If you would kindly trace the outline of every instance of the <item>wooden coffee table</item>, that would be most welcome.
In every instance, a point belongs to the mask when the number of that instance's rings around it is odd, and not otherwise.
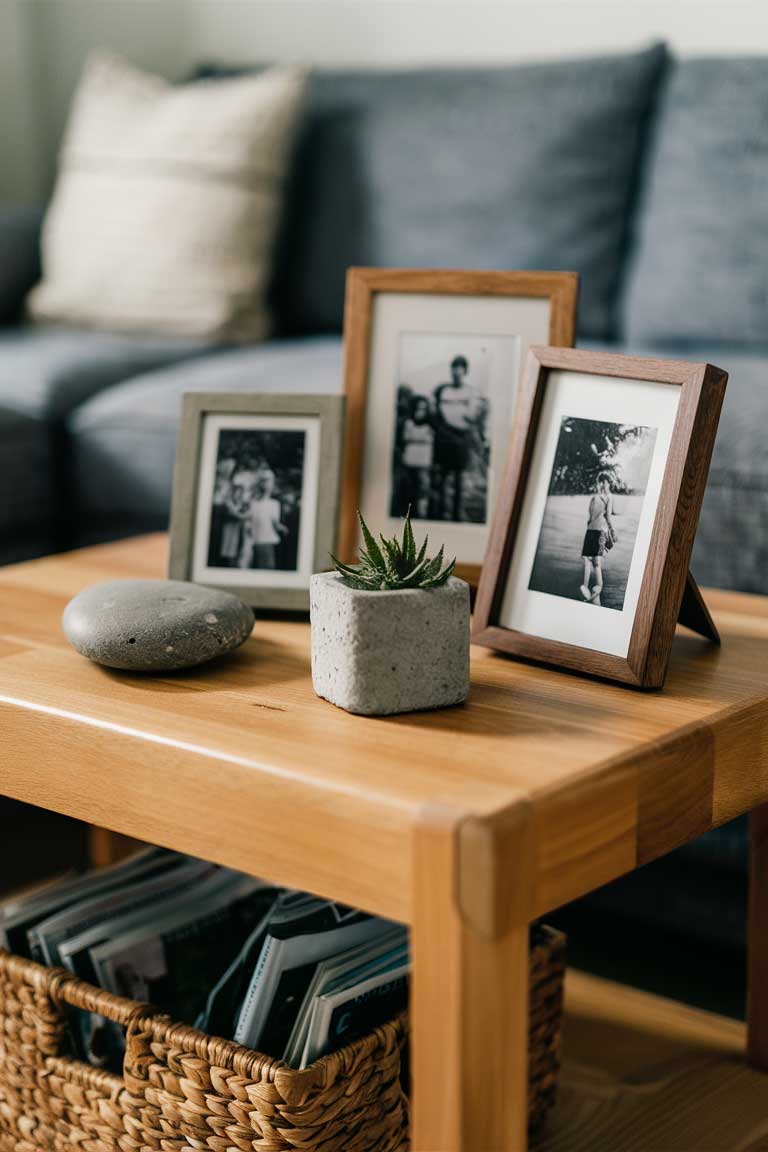
[[[378,720],[351,716],[316,698],[310,683],[309,630],[306,622],[258,621],[250,643],[220,665],[164,678],[119,675],[91,665],[67,646],[58,623],[65,601],[88,583],[109,578],[163,575],[166,543],[153,536],[0,569],[0,792],[114,830],[366,908],[411,925],[413,952],[414,1149],[418,1152],[517,1152],[526,1146],[527,938],[528,922],[768,800],[768,600],[725,593],[707,594],[724,642],[721,650],[682,632],[677,637],[666,689],[651,695],[514,662],[485,650],[474,650],[471,695],[465,707]],[[768,1065],[768,821],[765,807],[755,815],[750,1052],[754,1064]]]

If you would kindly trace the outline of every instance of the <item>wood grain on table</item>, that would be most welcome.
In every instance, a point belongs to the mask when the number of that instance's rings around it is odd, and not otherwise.
[[[539,915],[768,799],[768,601],[719,591],[706,594],[724,638],[721,650],[683,631],[677,637],[665,691],[650,694],[521,663],[482,649],[472,649],[472,689],[466,706],[382,719],[352,716],[315,697],[310,681],[309,630],[305,621],[258,620],[251,640],[231,658],[200,670],[157,678],[109,672],[86,661],[68,646],[58,622],[65,601],[89,583],[119,575],[141,577],[164,574],[166,538],[155,535],[0,569],[0,721],[3,735],[2,792],[123,832],[253,871],[266,870],[278,881],[308,886],[297,857],[313,862],[313,887],[402,920],[410,919],[413,830],[421,814],[437,804],[459,815],[503,822],[509,810],[523,803],[533,819],[535,863],[531,914]],[[41,750],[54,741],[59,754],[59,773],[43,768]]]
[[[558,1102],[540,1134],[532,1142],[532,1152],[768,1152],[768,1117],[765,1076],[745,1066],[745,1024],[570,970],[566,978],[563,1070]]]
[[[459,708],[379,719],[352,716],[315,697],[311,686],[309,628],[305,621],[258,620],[248,643],[217,666],[161,677],[114,673],[91,664],[67,646],[58,624],[66,599],[97,579],[164,574],[166,540],[152,536],[0,570],[0,792],[124,834],[164,845],[408,922],[412,930],[413,1152],[522,1152],[526,1148],[528,931],[529,921],[723,821],[768,801],[768,605],[758,598],[718,593],[709,597],[724,645],[678,633],[665,690],[651,695],[514,661],[484,649],[473,650],[470,700]],[[694,1147],[623,1140],[634,1121],[632,1080],[604,1087],[618,1102],[613,1114],[576,1116],[561,1149],[613,1152],[694,1152]],[[693,1083],[682,1095],[661,1096],[672,1128],[699,1100]],[[752,1052],[766,1051],[760,1001],[754,1000]],[[754,939],[752,971],[767,971],[764,939]],[[700,1096],[708,1101],[722,1072],[715,1070]]]

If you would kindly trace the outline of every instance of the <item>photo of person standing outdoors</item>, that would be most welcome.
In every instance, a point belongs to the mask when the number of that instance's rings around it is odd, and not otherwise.
[[[528,586],[530,590],[570,599],[605,609],[622,611],[658,430],[647,426],[568,416],[561,420],[535,556]]]
[[[607,472],[601,472],[596,479],[596,491],[590,500],[587,527],[582,548],[582,556],[584,560],[584,579],[580,589],[584,599],[597,605],[601,604],[600,596],[603,589],[602,558],[609,549],[618,541],[612,518],[615,513],[611,488],[611,478]]]
[[[487,390],[489,363],[488,348],[481,348],[480,384],[472,376],[470,358],[457,350],[453,339],[445,337],[446,356],[431,356],[437,338],[429,334],[421,341],[418,334],[409,334],[407,344],[403,345],[397,394],[390,515],[403,517],[409,509],[414,519],[484,524],[487,512],[487,488],[490,451],[487,428],[490,411]]]
[[[478,413],[478,397],[468,378],[469,364],[464,355],[456,355],[450,365],[451,380],[438,385],[434,392],[435,408],[435,445],[433,475],[433,519],[461,521],[463,509],[462,500],[464,474],[470,463]]]
[[[298,556],[305,443],[305,432],[296,430],[225,430],[220,432],[211,505],[211,517],[207,553],[208,567],[250,570],[295,570]]]

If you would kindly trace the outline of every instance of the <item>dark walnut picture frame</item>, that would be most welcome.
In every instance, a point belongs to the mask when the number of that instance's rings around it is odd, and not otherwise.
[[[386,294],[446,298],[474,297],[479,300],[505,297],[511,300],[547,300],[549,305],[548,331],[545,337],[552,345],[573,346],[575,335],[578,295],[578,274],[570,272],[438,270],[424,269],[392,269],[353,267],[347,273],[344,328],[345,346],[345,393],[347,401],[342,493],[339,523],[339,556],[348,562],[356,560],[359,528],[357,514],[359,508],[366,514],[364,487],[365,444],[371,394],[370,384],[374,312],[378,298]],[[460,550],[447,541],[447,549],[458,558],[456,573],[476,586],[478,579],[491,518],[483,524],[484,540],[476,563],[463,561]],[[426,518],[421,526],[442,541],[441,526]],[[498,483],[504,475],[506,459],[499,459],[494,467]],[[509,440],[510,418],[503,430],[503,445],[505,451]],[[522,361],[517,374],[518,387],[522,380]],[[516,332],[504,331],[503,338],[518,336]],[[382,522],[380,515],[373,512],[372,521]],[[513,396],[510,415],[515,410]],[[432,330],[431,335],[446,335]]]
[[[677,621],[717,643],[718,634],[689,569],[689,564],[728,375],[714,365],[535,346],[529,354],[518,404],[507,473],[498,502],[476,602],[472,641],[507,654],[645,688],[661,688],[666,675]],[[626,656],[532,634],[503,624],[499,619],[516,548],[524,546],[517,538],[536,445],[548,382],[553,374],[574,373],[613,380],[630,388],[635,381],[679,387],[679,396],[656,505]],[[532,572],[520,569],[527,591],[535,588]]]
[[[342,458],[345,399],[340,395],[199,392],[184,394],[175,464],[170,530],[169,578],[198,582],[236,595],[256,609],[287,611],[308,611],[310,574],[330,568],[330,555],[336,548]],[[275,497],[280,498],[281,476],[289,475],[288,463],[294,482],[284,501],[294,506],[296,563],[293,568],[260,569],[256,578],[249,575],[258,565],[247,567],[231,562],[228,568],[212,568],[209,554],[200,571],[200,505],[213,501],[212,493],[222,453],[222,434],[241,437],[245,451],[257,456],[265,432],[271,436],[271,448],[262,463],[278,477]],[[211,457],[210,443],[205,474],[206,422],[215,418],[219,434],[215,457]],[[282,445],[294,455],[290,461],[281,458]],[[311,490],[313,507],[306,507],[303,498]],[[246,512],[249,492],[239,492]],[[212,512],[209,518],[208,538],[213,539]],[[290,529],[285,525],[281,527],[290,540]]]

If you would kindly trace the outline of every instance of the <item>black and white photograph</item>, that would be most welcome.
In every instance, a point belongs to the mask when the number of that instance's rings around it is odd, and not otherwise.
[[[303,475],[306,433],[302,430],[259,430],[221,429],[218,434],[215,470],[211,494],[211,508],[207,563],[209,568],[236,568],[248,570],[296,571],[302,508]]]
[[[539,536],[528,586],[530,590],[581,601],[588,605],[622,611],[657,435],[655,427],[562,416]]]
[[[492,342],[480,338],[404,332],[400,340],[392,464],[390,516],[403,518],[410,509],[412,519],[478,524],[486,523],[488,512],[488,482],[491,446],[488,432],[491,418],[490,379],[493,354]]]
[[[456,559],[461,576],[477,582],[508,454],[509,441],[522,368],[529,348],[551,342],[570,346],[575,330],[577,278],[573,273],[554,273],[353,268],[348,273],[345,331],[345,392],[349,398],[339,542],[342,556],[353,561],[361,544],[358,513],[391,536],[396,535],[407,512]]]

